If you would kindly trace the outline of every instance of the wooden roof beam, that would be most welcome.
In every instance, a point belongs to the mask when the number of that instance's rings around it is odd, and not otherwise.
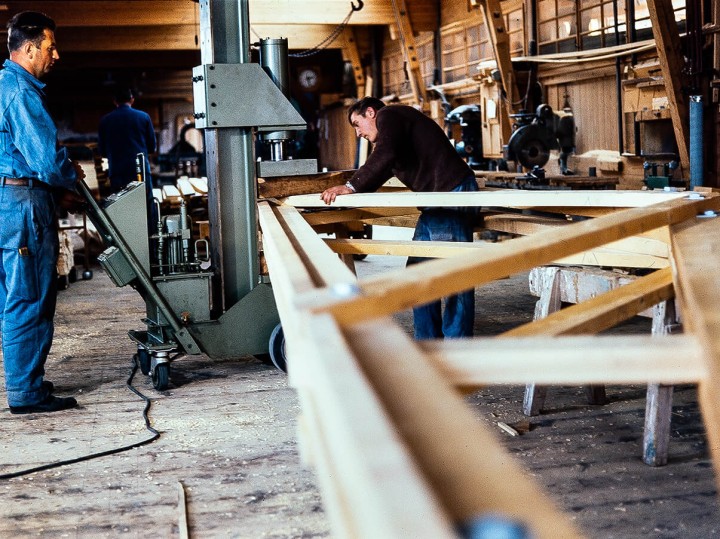
[[[155,27],[150,31],[143,27],[121,27],[95,28],[59,27],[56,33],[61,59],[64,52],[107,52],[136,51],[161,52],[171,50],[200,50],[195,40],[199,30],[193,25],[179,25],[174,27],[167,26]],[[267,37],[278,36],[287,37],[290,50],[302,50],[314,47],[332,33],[335,27],[324,25],[307,26],[293,25],[253,25],[252,30],[256,36]],[[341,49],[344,45],[344,40],[339,39],[328,45],[328,48]]]
[[[23,10],[41,11],[51,16],[60,27],[160,26],[175,26],[179,24],[194,24],[199,23],[198,4],[189,0],[142,0],[105,1],[95,0],[71,0],[60,3],[52,0],[6,1],[2,3],[8,5],[8,10],[0,12],[0,22],[4,28],[7,21],[14,13]],[[249,5],[250,24],[337,25],[345,19],[350,10],[350,0],[305,0],[296,3],[285,0],[250,0]],[[392,24],[394,20],[390,2],[365,1],[362,9],[352,14],[349,23],[356,25],[375,25]]]
[[[689,170],[689,112],[687,100],[682,90],[683,54],[679,33],[671,0],[647,0],[647,4],[668,99],[670,112],[681,164],[684,170]]]
[[[400,44],[407,67],[409,80],[413,95],[416,103],[420,105],[424,110],[429,110],[429,104],[425,84],[421,72],[414,32],[407,6],[405,0],[392,0],[391,2],[396,26],[398,30],[400,39]]]

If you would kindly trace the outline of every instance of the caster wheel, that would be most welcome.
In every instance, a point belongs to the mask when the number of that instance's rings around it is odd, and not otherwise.
[[[138,353],[134,355],[134,359],[136,359],[142,374],[147,375],[150,373],[151,363],[150,356],[147,350],[143,349],[138,349]]]
[[[70,283],[73,283],[77,281],[77,269],[73,266],[68,274],[68,279]]]
[[[83,280],[88,280],[92,279],[93,275],[93,271],[91,270],[85,270],[84,272],[83,270],[82,276]]]
[[[287,367],[284,332],[280,323],[274,329],[269,339],[269,354],[273,365],[278,369],[284,372],[287,372]]]
[[[169,363],[159,363],[155,368],[152,373],[152,378],[153,386],[157,391],[162,391],[167,389],[169,384]]]

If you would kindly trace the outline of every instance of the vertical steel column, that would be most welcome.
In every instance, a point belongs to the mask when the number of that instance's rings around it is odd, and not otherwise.
[[[229,309],[256,286],[259,281],[254,150],[254,138],[251,128],[229,128],[215,129],[207,128],[205,134],[208,186],[208,207],[211,224],[211,240],[213,265],[221,270],[221,281],[216,289],[216,299],[220,294],[222,311]],[[200,38],[201,60],[202,64],[223,63],[246,63],[250,61],[249,17],[248,0],[200,0]],[[238,87],[238,99],[242,99],[242,89]]]
[[[690,98],[690,141],[689,145],[690,169],[690,186],[692,190],[703,185],[704,152],[703,143],[703,101],[701,95],[692,95]]]

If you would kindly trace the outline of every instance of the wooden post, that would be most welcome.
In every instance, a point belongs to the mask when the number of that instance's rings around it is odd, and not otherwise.
[[[365,80],[365,74],[362,65],[353,28],[348,25],[344,31],[344,45],[342,49],[343,59],[351,64],[356,85],[357,98],[360,99],[366,95]]]
[[[534,320],[545,318],[550,314],[561,310],[560,275],[560,268],[555,266],[538,269],[544,274],[541,295],[535,306]],[[532,383],[526,385],[523,403],[523,413],[528,416],[534,416],[539,415],[543,408],[547,394],[547,386]]]
[[[673,386],[661,384],[648,384],[646,406],[644,435],[643,442],[643,461],[650,466],[662,466],[667,464],[670,435],[670,430],[672,406]],[[666,335],[670,333],[672,328],[678,325],[678,321],[675,306],[675,300],[673,299],[658,304],[654,307],[653,312],[652,335]]]
[[[688,106],[686,98],[682,91],[681,75],[684,65],[680,37],[671,0],[647,0],[647,4],[667,94],[672,122],[677,144],[680,159],[683,170],[689,170],[689,125]]]
[[[423,111],[429,110],[429,104],[425,85],[421,73],[413,30],[410,20],[405,0],[393,0],[391,1],[405,59],[407,63],[408,75],[415,101],[422,107]]]
[[[510,115],[514,113],[513,105],[518,99],[518,94],[515,82],[513,69],[511,61],[509,37],[506,30],[502,9],[499,0],[480,0],[490,40],[492,44],[497,67],[500,73],[504,92],[506,115],[501,115],[501,137],[504,143],[508,142],[511,134]]]

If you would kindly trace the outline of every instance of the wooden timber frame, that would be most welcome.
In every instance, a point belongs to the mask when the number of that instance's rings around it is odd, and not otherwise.
[[[489,249],[482,247],[359,281],[294,206],[260,200],[258,212],[265,254],[284,331],[290,383],[297,389],[301,405],[300,436],[303,457],[316,468],[334,535],[341,537],[456,537],[461,526],[486,515],[499,515],[539,538],[582,537],[582,533],[538,487],[464,403],[463,391],[491,384],[697,383],[716,478],[720,476],[720,393],[714,383],[720,374],[720,320],[715,314],[720,292],[712,267],[720,265],[720,197],[686,193],[612,192],[572,197],[556,192],[531,193],[534,200],[480,191],[467,198],[465,204],[488,208],[533,208],[581,215],[605,209],[607,214],[503,242]],[[670,265],[656,276],[639,278],[622,301],[622,286],[607,303],[599,296],[590,305],[577,304],[583,315],[568,319],[561,310],[531,324],[522,335],[417,343],[390,318],[392,313],[614,242],[659,230],[667,230],[671,242]],[[644,336],[596,336],[592,335],[666,298],[669,273],[683,316],[685,333]],[[333,206],[342,207],[382,207],[379,197],[372,204],[358,195],[339,197]],[[418,205],[413,193],[388,195],[400,209]],[[312,195],[298,205],[314,206],[319,195]],[[452,205],[452,200],[438,194],[438,205]],[[578,347],[584,349],[582,365],[576,360]],[[403,246],[402,254],[414,251]]]

